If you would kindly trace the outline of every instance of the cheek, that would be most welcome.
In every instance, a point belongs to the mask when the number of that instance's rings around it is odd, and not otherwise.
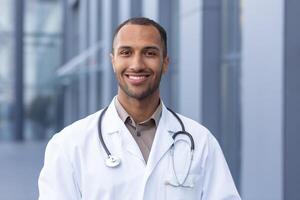
[[[123,70],[124,72],[124,70],[126,67],[124,66],[127,66],[123,63],[117,62],[115,62],[114,67],[114,71],[116,74],[120,74]]]
[[[160,74],[164,74],[166,70],[165,67],[165,66],[161,61],[158,65],[158,67],[156,69],[156,73]]]
[[[151,60],[145,63],[148,68],[149,68],[156,73],[157,73],[162,71],[163,63],[161,61],[155,60]]]

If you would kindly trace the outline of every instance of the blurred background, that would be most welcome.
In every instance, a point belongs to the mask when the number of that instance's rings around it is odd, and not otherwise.
[[[19,200],[28,200],[37,199],[38,195],[37,181],[43,162],[44,151],[48,140],[65,126],[98,110],[109,103],[118,90],[109,59],[113,31],[119,23],[132,16],[144,16],[154,19],[164,26],[168,33],[168,43],[171,62],[168,73],[163,79],[161,87],[161,94],[166,105],[181,113],[194,119],[208,127],[216,137],[222,147],[238,189],[243,199],[250,200],[300,200],[300,161],[299,157],[300,129],[300,46],[299,1],[293,0],[118,0],[0,0],[0,199]]]

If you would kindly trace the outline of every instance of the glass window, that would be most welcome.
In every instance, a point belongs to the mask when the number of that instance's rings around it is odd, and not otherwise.
[[[9,0],[0,0],[1,9],[0,16],[0,139],[12,139],[13,130],[12,126],[13,126],[13,81],[14,80],[12,75],[13,71],[13,28],[14,24],[13,17],[13,1]]]
[[[24,138],[28,140],[35,139],[41,139],[50,137],[57,130],[56,112],[57,102],[59,98],[59,93],[60,89],[57,84],[56,69],[60,66],[61,58],[62,16],[62,6],[60,1],[42,1],[28,0],[25,4],[24,41],[24,85],[25,125]]]

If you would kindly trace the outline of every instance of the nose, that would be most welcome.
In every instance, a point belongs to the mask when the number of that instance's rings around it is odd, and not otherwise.
[[[145,65],[142,55],[138,54],[137,54],[132,57],[132,61],[130,67],[131,70],[136,71],[140,71],[144,69],[145,69]]]

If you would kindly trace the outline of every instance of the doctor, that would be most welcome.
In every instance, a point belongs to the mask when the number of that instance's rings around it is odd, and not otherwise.
[[[160,97],[159,86],[162,75],[166,73],[169,65],[169,58],[167,54],[167,38],[165,30],[158,23],[146,18],[132,18],[119,25],[115,32],[111,57],[114,72],[119,84],[118,93],[106,110],[102,110],[72,124],[53,136],[46,148],[44,165],[39,178],[39,200],[48,200],[162,200],[166,199],[177,200],[191,200],[195,199],[216,200],[236,200],[240,199],[224,157],[217,141],[209,131],[197,122],[168,110]]]

